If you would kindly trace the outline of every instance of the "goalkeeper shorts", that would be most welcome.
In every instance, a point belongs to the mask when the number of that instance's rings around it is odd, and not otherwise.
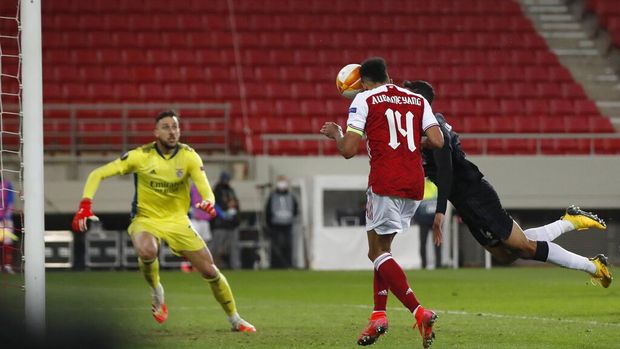
[[[128,229],[128,233],[131,237],[141,232],[146,232],[156,237],[158,241],[163,240],[167,243],[169,247],[174,254],[179,255],[184,251],[196,251],[206,247],[205,243],[192,226],[188,217],[166,220],[156,219],[141,217],[135,217],[132,221]]]

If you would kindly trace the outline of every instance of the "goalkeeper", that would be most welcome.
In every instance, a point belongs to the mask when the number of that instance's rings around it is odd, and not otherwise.
[[[132,205],[132,222],[127,230],[138,256],[139,267],[151,289],[152,301],[152,314],[157,322],[162,323],[168,318],[168,312],[164,299],[164,290],[160,281],[158,255],[161,240],[165,241],[174,253],[188,259],[210,286],[216,299],[220,303],[227,315],[233,331],[248,332],[256,332],[255,327],[241,318],[237,312],[234,298],[227,280],[214,264],[211,253],[203,240],[192,227],[187,213],[190,202],[190,179],[194,182],[204,200],[195,205],[213,216],[217,215],[213,206],[215,198],[205,174],[201,158],[192,148],[179,142],[180,132],[178,114],[173,111],[163,111],[156,117],[154,130],[155,142],[141,146],[126,153],[122,157],[92,171],[87,179],[78,211],[73,218],[72,227],[75,232],[85,232],[88,228],[88,221],[99,221],[91,209],[93,198],[101,180],[113,176],[133,173],[136,189]]]

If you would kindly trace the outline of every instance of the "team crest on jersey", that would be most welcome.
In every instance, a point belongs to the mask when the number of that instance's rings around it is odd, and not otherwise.
[[[177,169],[176,174],[178,178],[182,178],[183,176],[183,170],[181,169]]]

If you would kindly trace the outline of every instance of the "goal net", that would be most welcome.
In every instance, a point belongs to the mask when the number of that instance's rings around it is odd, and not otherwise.
[[[21,260],[23,248],[21,209],[22,167],[22,142],[21,87],[20,74],[21,70],[20,39],[19,0],[3,0],[0,5],[0,242],[1,246],[0,255],[3,276],[1,280],[2,287],[22,287],[24,278],[19,276],[23,270]]]

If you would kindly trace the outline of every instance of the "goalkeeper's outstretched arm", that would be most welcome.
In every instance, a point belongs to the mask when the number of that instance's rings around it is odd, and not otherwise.
[[[97,168],[95,170],[91,171],[84,186],[82,198],[94,199],[93,198],[102,180],[109,177],[118,175],[122,174],[121,170],[117,164],[116,161],[114,161],[107,164]]]
[[[124,155],[123,157],[100,167],[92,171],[89,175],[83,190],[82,198],[79,205],[79,208],[72,221],[72,229],[76,232],[86,232],[88,229],[88,221],[99,221],[98,217],[92,212],[92,201],[101,181],[106,178],[117,175],[120,175],[129,172],[131,166],[129,161],[126,162],[128,155]]]

